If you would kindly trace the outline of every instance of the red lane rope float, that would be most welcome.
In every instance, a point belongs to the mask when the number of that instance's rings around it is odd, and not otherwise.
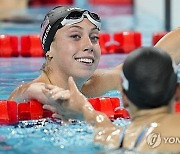
[[[175,105],[175,111],[176,113],[180,113],[180,102],[176,102]]]
[[[18,47],[18,36],[10,35],[0,35],[0,57],[17,57],[19,56]]]
[[[41,45],[40,36],[37,34],[33,34],[29,35],[22,35],[21,37],[20,52],[21,56],[26,57],[43,57],[44,55],[44,53]]]
[[[95,110],[105,113],[110,119],[114,119],[121,118],[129,119],[130,117],[129,113],[128,112],[125,108],[120,108],[120,99],[116,97],[101,97],[99,98],[90,98],[87,100],[91,103]]]
[[[156,32],[152,34],[152,44],[153,46],[163,37],[169,32],[166,31],[164,32]]]
[[[35,100],[32,100],[28,102],[18,103],[17,103],[14,101],[0,100],[0,125],[4,125],[13,124],[17,123],[18,121],[27,120],[35,120],[43,118],[49,118],[51,117],[53,113],[51,111],[43,109],[41,103]]]
[[[16,101],[0,100],[0,125],[6,125],[18,123],[18,121],[29,120],[35,120],[43,118],[51,118],[53,113],[51,111],[44,109],[43,108],[41,103],[35,100],[31,100],[27,102],[19,103],[14,102]],[[128,112],[126,109],[118,107],[120,106],[120,99],[115,97],[111,98],[112,97],[101,97],[99,98],[90,98],[88,99],[90,103],[91,103],[95,110],[100,111],[106,114],[110,119],[123,118],[129,119],[130,117]]]
[[[0,124],[12,124],[18,122],[17,113],[17,103],[13,101],[0,101]]]

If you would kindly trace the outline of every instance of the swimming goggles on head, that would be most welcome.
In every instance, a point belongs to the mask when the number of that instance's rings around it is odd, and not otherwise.
[[[83,17],[87,17],[90,22],[93,23],[100,31],[101,26],[101,22],[100,18],[97,14],[89,12],[88,10],[78,11],[79,10],[75,10],[71,12],[61,21],[62,26],[75,24],[76,23],[80,22],[85,18]]]

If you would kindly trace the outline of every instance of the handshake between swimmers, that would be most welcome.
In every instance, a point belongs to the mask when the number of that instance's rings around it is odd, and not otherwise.
[[[175,95],[177,88],[177,67],[168,54],[159,48],[151,47],[146,47],[137,49],[128,55],[128,56],[124,62],[120,78],[123,90],[122,91],[123,97],[129,105],[129,110],[131,117],[131,123],[129,126],[119,127],[111,122],[107,115],[94,109],[87,99],[79,90],[72,77],[69,77],[68,82],[69,86],[69,90],[64,90],[52,85],[47,85],[47,89],[44,89],[44,93],[52,102],[43,106],[45,108],[57,113],[57,115],[66,115],[67,118],[75,118],[72,113],[76,113],[76,118],[81,119],[85,119],[87,123],[92,124],[95,128],[95,134],[94,138],[95,142],[101,143],[112,148],[124,148],[132,150],[145,151],[152,151],[152,150],[165,152],[166,150],[178,152],[180,148],[178,143],[174,144],[164,142],[158,143],[155,145],[151,144],[154,137],[158,137],[158,142],[160,137],[180,136],[180,123],[178,122],[180,118],[180,114],[173,113],[172,109],[174,105]],[[65,108],[68,109],[68,115],[65,111]]]

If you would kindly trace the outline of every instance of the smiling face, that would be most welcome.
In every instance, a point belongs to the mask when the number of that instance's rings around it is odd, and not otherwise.
[[[75,78],[83,78],[87,80],[93,73],[96,69],[99,62],[100,56],[99,36],[99,32],[95,25],[92,24],[89,20],[85,18],[82,22],[68,26],[65,26],[57,31],[54,40],[51,45],[50,50],[48,53],[49,54],[53,57],[51,61],[52,65],[52,69],[65,77],[67,77],[71,76]]]

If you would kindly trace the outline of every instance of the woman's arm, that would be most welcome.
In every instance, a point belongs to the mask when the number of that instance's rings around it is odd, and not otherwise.
[[[27,83],[25,83],[16,88],[10,95],[8,99],[11,100],[13,100],[19,102],[26,102],[33,99],[38,101],[44,104],[48,103],[48,98],[44,95],[43,90],[47,88],[44,86],[49,83],[49,79],[48,81],[42,73],[40,76],[34,79],[34,80]]]
[[[9,100],[17,101],[18,102],[22,102],[27,100],[28,99],[27,95],[25,95],[28,88],[31,84],[32,83],[27,83],[20,85],[20,86],[13,90],[8,99]]]
[[[122,87],[121,86],[119,78],[121,70],[122,70],[122,64],[121,64],[116,67],[112,69],[107,70],[107,69],[102,70],[98,69],[95,72],[92,76],[84,85],[82,89],[82,93],[86,96],[90,97],[94,97],[99,96],[110,90],[121,90]],[[165,35],[155,46],[161,48],[171,55],[171,56],[175,61],[178,65],[180,62],[180,27],[179,27]]]
[[[16,88],[10,95],[8,99],[9,100],[13,100],[17,102],[26,102],[30,100],[34,99],[38,101],[43,103],[47,103],[48,99],[41,90],[45,89],[45,83],[39,82],[35,82],[31,81],[33,82],[26,83]]]
[[[96,111],[88,101],[86,97],[79,92],[74,81],[73,82],[73,78],[69,78],[69,82],[70,96],[69,105],[72,106],[76,110],[82,112],[83,115],[85,120],[90,124],[92,124],[95,126],[96,130],[96,132],[94,138],[95,142],[99,142],[103,144],[114,148],[118,148],[120,143],[119,144],[120,138],[121,128],[112,123],[108,117],[104,113]]]
[[[164,50],[171,55],[172,59],[174,59],[174,60],[178,65],[180,62],[180,27],[179,27],[174,30],[165,35],[162,39],[160,39],[155,46],[156,47],[162,48]]]
[[[122,64],[121,64],[116,67],[112,69],[97,69],[89,80],[84,84],[82,88],[82,92],[85,96],[90,97],[96,97],[100,96],[106,92],[112,90],[121,90],[120,71],[121,73],[122,68]]]
[[[44,105],[44,108],[48,109],[52,111],[51,109],[54,109],[53,106],[56,108],[56,113],[60,114],[70,114],[65,116],[70,116],[73,112],[78,114],[84,117],[84,118],[88,123],[93,125],[96,129],[96,133],[94,138],[96,142],[99,142],[112,147],[114,148],[119,147],[119,141],[121,129],[111,122],[109,118],[103,113],[96,111],[88,101],[88,99],[81,93],[79,91],[72,77],[70,77],[68,81],[69,87],[69,91],[67,90],[58,89],[55,85],[53,89],[52,85],[48,88],[52,91],[54,91],[53,94],[49,94],[48,90],[43,92],[49,97],[54,100],[53,104]],[[68,117],[71,118],[75,118],[75,116],[73,117]],[[63,112],[65,111],[70,111],[68,112]]]
[[[95,130],[94,141],[102,144],[112,148],[118,148],[120,145],[120,136],[122,129],[123,128],[118,127],[110,121],[110,119],[104,113],[100,112],[97,111],[93,109],[93,107],[89,105],[89,102],[85,102],[88,104],[82,106],[82,111],[84,118],[87,122],[88,123],[94,126],[95,126]]]

